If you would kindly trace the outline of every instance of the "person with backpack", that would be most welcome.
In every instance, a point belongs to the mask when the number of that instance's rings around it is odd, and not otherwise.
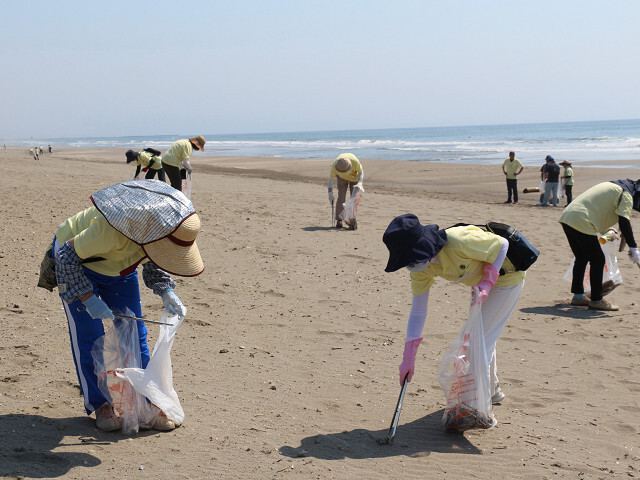
[[[127,163],[137,162],[137,168],[133,178],[136,179],[142,170],[146,172],[144,179],[153,179],[157,174],[159,180],[166,182],[165,173],[162,164],[161,152],[152,148],[146,148],[141,152],[137,152],[132,150],[128,150],[125,153]]]
[[[505,238],[472,225],[464,225],[441,229],[436,224],[422,225],[415,214],[405,214],[392,219],[383,236],[383,241],[389,251],[389,257],[385,272],[393,272],[405,267],[409,272],[412,294],[412,303],[407,325],[403,358],[399,368],[400,384],[406,379],[411,381],[415,368],[415,359],[427,316],[429,293],[437,278],[477,288],[472,290],[472,304],[481,304],[487,361],[492,403],[498,403],[506,397],[499,384],[496,362],[496,343],[522,292],[526,272],[517,270],[507,256],[509,243]]]

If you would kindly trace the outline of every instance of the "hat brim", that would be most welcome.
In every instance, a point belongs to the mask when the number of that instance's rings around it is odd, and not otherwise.
[[[384,272],[393,272],[410,265],[432,260],[446,243],[447,239],[446,233],[443,228],[432,233],[431,238],[425,236],[421,236],[418,241],[408,248],[397,249],[389,252],[389,259]],[[423,226],[425,233],[431,227],[438,227],[434,225]]]
[[[168,238],[165,237],[161,239],[147,244],[142,245],[143,250],[152,262],[160,268],[168,273],[180,276],[190,277],[199,275],[203,272],[204,266],[196,242],[188,246],[178,246]]]

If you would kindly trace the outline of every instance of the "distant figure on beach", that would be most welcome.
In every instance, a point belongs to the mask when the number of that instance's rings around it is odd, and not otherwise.
[[[48,153],[50,154],[52,153],[52,149],[51,145],[48,145]]]
[[[567,200],[567,206],[572,202],[572,188],[574,184],[574,174],[572,168],[572,164],[565,160],[559,164],[564,167],[564,170],[562,178],[562,187],[565,193]]]
[[[509,153],[509,157],[503,162],[502,169],[506,179],[508,195],[508,199],[503,203],[508,204],[512,203],[512,195],[513,197],[513,203],[518,204],[518,198],[517,177],[523,170],[523,166],[519,159],[515,158],[515,154],[513,151]]]
[[[162,158],[162,165],[166,174],[169,178],[171,186],[176,189],[182,191],[182,175],[181,171],[192,173],[193,170],[189,160],[194,149],[198,151],[204,151],[206,141],[203,136],[199,135],[191,138],[179,140],[173,143]]]
[[[5,143],[3,146],[4,152],[5,154],[7,152],[7,148]]]
[[[157,173],[159,180],[166,181],[165,174],[162,164],[162,159],[160,155],[160,151],[150,148],[146,148],[144,151],[140,152],[129,150],[125,153],[127,164],[135,162],[137,163],[136,171],[133,178],[136,179],[142,170],[146,172],[145,179],[153,179]]]
[[[132,326],[122,319],[115,320],[119,313],[142,318],[141,299],[136,268],[141,263],[144,284],[161,298],[163,305],[170,315],[185,316],[186,309],[174,291],[176,284],[167,271],[179,276],[193,277],[202,273],[204,266],[195,240],[200,230],[200,220],[190,201],[163,182],[152,180],[142,180],[119,183],[101,190],[90,196],[94,205],[67,219],[58,227],[47,255],[55,260],[55,280],[67,319],[76,371],[87,415],[95,411],[97,428],[104,431],[119,430],[122,425],[104,391],[100,389],[93,355],[103,356],[91,351],[98,339],[105,335],[104,319],[124,336],[128,325],[134,330],[135,351],[123,351],[121,356],[133,357],[145,369],[150,359],[145,322],[139,321]],[[176,422],[152,403],[155,415],[149,427],[162,431],[175,429]]]
[[[541,206],[547,206],[551,197],[552,203],[554,207],[557,206],[558,200],[558,191],[560,171],[560,166],[556,164],[553,156],[547,155],[546,160],[546,167],[544,170],[544,193],[542,199],[543,200],[536,205]]]
[[[336,178],[338,193],[337,202],[335,212],[336,228],[343,228],[343,223],[340,215],[343,211],[347,189],[349,189],[350,195],[354,195],[354,188],[363,189],[363,168],[360,162],[354,154],[350,153],[343,153],[337,157],[332,164],[328,181],[328,194],[329,202],[334,205],[333,186],[333,178]],[[357,228],[357,220],[354,219],[347,227],[352,230]]]
[[[392,219],[383,236],[383,240],[389,251],[389,257],[385,272],[393,272],[406,267],[410,274],[412,301],[407,325],[403,359],[399,367],[399,380],[402,385],[405,377],[410,381],[414,372],[417,349],[422,340],[422,333],[425,323],[430,290],[437,278],[472,287],[471,300],[473,305],[481,304],[486,350],[486,376],[492,403],[499,403],[506,397],[499,385],[496,364],[496,343],[522,292],[526,271],[517,271],[506,255],[510,244],[506,239],[473,225],[459,226],[441,229],[435,224],[421,225],[417,216],[409,213]]]
[[[40,156],[43,152],[43,147],[41,146],[38,147],[39,151]]]
[[[575,257],[572,279],[571,291],[574,295],[571,301],[571,305],[586,306],[594,310],[617,311],[619,307],[610,303],[603,298],[603,274],[605,263],[605,257],[598,239],[598,234],[603,234],[617,222],[622,237],[629,247],[628,255],[635,264],[640,264],[640,255],[634,238],[630,220],[632,210],[640,211],[640,182],[627,179],[605,182],[595,185],[581,194],[566,207],[559,220]],[[591,298],[585,296],[583,283],[587,264],[590,264],[590,274]]]
[[[34,160],[39,160],[38,148],[36,147],[32,150],[33,154]]]

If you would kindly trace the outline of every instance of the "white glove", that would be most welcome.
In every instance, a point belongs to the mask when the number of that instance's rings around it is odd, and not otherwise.
[[[174,292],[172,288],[167,288],[162,294],[162,299],[164,307],[165,307],[170,315],[178,315],[184,317],[186,313],[186,309],[182,303],[179,298]]]
[[[633,262],[637,264],[640,263],[640,255],[639,251],[637,247],[633,248],[630,247],[628,253],[629,257]]]

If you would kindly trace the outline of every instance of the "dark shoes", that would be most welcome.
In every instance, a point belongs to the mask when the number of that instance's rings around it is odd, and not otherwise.
[[[508,200],[502,203],[506,204],[510,204],[513,202],[510,200]]]
[[[343,228],[343,224],[341,220],[338,220],[336,223],[336,228]]]

